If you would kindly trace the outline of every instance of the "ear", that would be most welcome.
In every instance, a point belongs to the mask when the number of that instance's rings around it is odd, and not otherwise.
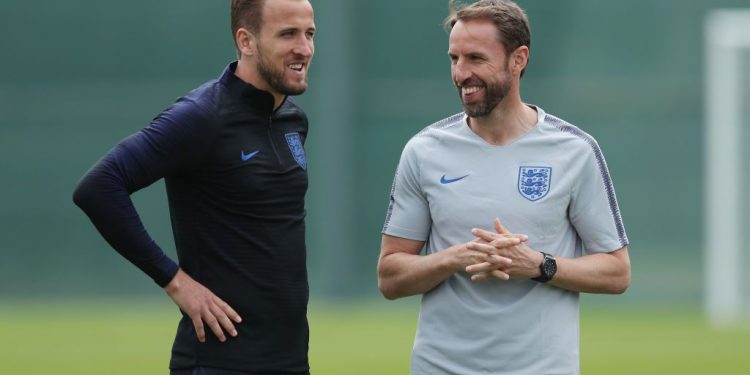
[[[257,41],[256,36],[245,28],[239,28],[235,35],[235,41],[237,48],[240,52],[240,56],[252,56],[256,53],[257,49]]]
[[[529,53],[529,48],[526,46],[521,46],[511,53],[509,60],[509,68],[513,74],[520,74],[527,65],[528,61]]]

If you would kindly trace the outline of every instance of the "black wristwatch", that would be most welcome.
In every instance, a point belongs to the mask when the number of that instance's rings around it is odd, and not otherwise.
[[[557,270],[556,259],[552,255],[542,252],[544,257],[542,262],[539,267],[541,272],[541,276],[531,279],[540,282],[545,283],[552,279],[555,274]]]

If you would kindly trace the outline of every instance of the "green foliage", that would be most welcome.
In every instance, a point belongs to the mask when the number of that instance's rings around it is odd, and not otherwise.
[[[0,373],[25,375],[46,374],[167,374],[168,357],[178,313],[167,301],[150,301],[134,300],[125,302],[45,303],[3,304],[0,310]],[[747,355],[747,344],[750,340],[750,325],[746,324],[729,330],[717,331],[709,329],[696,311],[602,310],[590,311],[584,308],[582,324],[582,374],[712,374],[733,375],[748,374],[750,359]],[[313,374],[331,375],[346,374],[376,375],[407,374],[409,357],[417,316],[417,307],[413,304],[378,302],[363,304],[314,304],[310,311],[311,338],[310,355]]]

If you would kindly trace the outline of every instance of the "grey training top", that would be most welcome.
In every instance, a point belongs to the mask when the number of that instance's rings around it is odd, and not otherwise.
[[[440,121],[426,128],[411,139],[403,151],[395,177],[383,234],[426,242],[425,252],[429,254],[474,239],[470,231],[474,227],[493,230],[492,222],[497,216],[511,232],[527,234],[530,248],[570,259],[586,253],[611,252],[628,244],[611,179],[601,149],[590,135],[536,107],[538,115],[537,125],[512,143],[501,146],[488,144],[468,127],[466,114],[461,113]],[[411,373],[428,375],[447,374],[579,374],[579,297],[576,293],[526,279],[522,280],[473,282],[466,273],[456,273],[423,296],[411,363]]]

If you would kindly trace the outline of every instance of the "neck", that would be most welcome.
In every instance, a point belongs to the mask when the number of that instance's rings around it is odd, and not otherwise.
[[[260,75],[256,67],[257,65],[250,62],[248,57],[239,59],[234,73],[238,78],[260,90],[270,93],[274,99],[274,110],[278,108],[285,99],[286,95],[275,92]]]
[[[536,111],[522,102],[519,95],[514,95],[510,94],[494,108],[488,115],[476,118],[472,117],[468,118],[469,126],[472,130],[489,144],[498,145],[505,145],[511,143],[536,126],[537,119],[537,115]]]

